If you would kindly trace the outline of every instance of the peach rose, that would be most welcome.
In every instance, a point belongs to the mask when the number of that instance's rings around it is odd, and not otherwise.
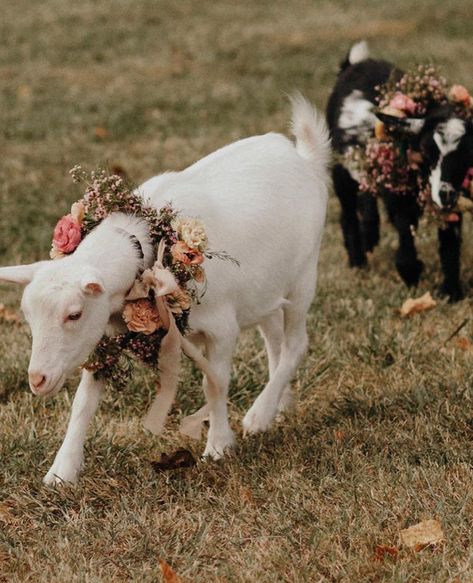
[[[471,105],[471,97],[468,91],[464,86],[460,85],[453,85],[450,90],[449,95],[450,99],[455,102],[461,103],[468,107]]]
[[[66,215],[59,220],[54,230],[53,241],[53,248],[61,253],[66,254],[72,253],[78,246],[81,240],[81,229],[79,223],[70,215]]]
[[[122,314],[129,330],[135,332],[140,332],[148,335],[153,333],[158,329],[162,327],[162,323],[160,319],[158,311],[151,301],[147,299],[140,299],[136,301],[127,302]]]
[[[404,94],[400,92],[396,92],[393,97],[389,102],[389,106],[404,112],[408,114],[412,115],[416,113],[416,109],[417,107],[415,102],[411,98]]]
[[[173,258],[174,262],[179,262],[185,265],[200,265],[204,260],[204,255],[201,253],[192,249],[182,241],[177,241],[171,248],[171,254]]]
[[[183,313],[181,312],[190,308],[191,302],[189,295],[186,291],[182,289],[178,289],[178,290],[165,296],[166,302],[170,309],[172,313],[177,314]]]

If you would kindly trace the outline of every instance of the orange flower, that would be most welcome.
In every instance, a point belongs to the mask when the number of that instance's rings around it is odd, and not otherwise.
[[[449,96],[451,100],[456,102],[461,103],[468,107],[471,105],[471,97],[467,89],[463,86],[458,84],[452,86],[449,93]]]
[[[131,302],[127,302],[123,311],[123,318],[126,323],[129,330],[135,332],[141,332],[147,335],[154,333],[158,329],[162,327],[162,323],[160,319],[158,311],[151,301],[147,299],[141,299]]]
[[[168,305],[172,313],[177,314],[183,313],[181,312],[190,308],[191,302],[189,295],[186,291],[180,288],[176,291],[166,295],[165,298]]]
[[[194,280],[198,283],[203,283],[205,280],[205,269],[199,266],[196,266],[194,270],[193,275]]]
[[[204,255],[201,253],[190,248],[182,241],[177,241],[171,248],[171,252],[174,262],[179,262],[185,265],[200,265],[204,260]]]

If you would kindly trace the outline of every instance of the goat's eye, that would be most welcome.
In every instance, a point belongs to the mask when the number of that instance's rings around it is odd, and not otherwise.
[[[75,321],[80,319],[82,315],[82,312],[75,312],[68,315],[67,318],[68,321]]]

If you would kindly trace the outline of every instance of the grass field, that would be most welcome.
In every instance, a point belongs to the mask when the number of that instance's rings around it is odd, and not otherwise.
[[[245,334],[234,362],[230,411],[239,440],[235,453],[219,463],[199,463],[190,469],[155,475],[149,462],[179,447],[190,447],[198,457],[204,443],[186,442],[176,431],[178,418],[202,404],[198,376],[188,367],[170,425],[159,440],[143,431],[140,421],[153,392],[151,376],[140,370],[126,393],[109,390],[89,434],[84,473],[78,486],[53,490],[41,483],[62,440],[77,378],[55,399],[43,401],[29,393],[26,374],[30,344],[26,325],[0,322],[0,582],[159,582],[159,559],[167,561],[186,582],[473,582],[473,353],[445,340],[470,313],[473,294],[472,224],[466,219],[462,275],[469,298],[453,306],[441,301],[435,310],[403,321],[396,310],[408,296],[393,266],[394,232],[387,225],[369,270],[357,274],[348,269],[337,222],[338,206],[332,199],[321,258],[318,292],[310,316],[310,350],[296,378],[297,400],[294,412],[265,435],[242,439],[239,421],[266,380],[265,356],[256,333]],[[367,37],[373,52],[404,66],[431,59],[443,66],[451,81],[472,87],[471,0],[406,2],[281,0],[246,2],[196,0],[28,1],[3,3],[0,42],[0,265],[46,258],[55,222],[81,194],[67,176],[72,165],[121,164],[136,183],[164,170],[180,169],[233,139],[270,130],[286,131],[289,117],[285,94],[297,88],[323,108],[340,61],[352,41]],[[445,544],[416,553],[400,547],[397,557],[375,558],[376,545],[398,545],[399,530],[430,517],[442,521]],[[418,244],[427,267],[418,294],[438,288],[440,277],[435,230],[426,224]],[[0,301],[13,310],[19,309],[20,289],[0,285]],[[459,335],[472,338],[471,320]]]

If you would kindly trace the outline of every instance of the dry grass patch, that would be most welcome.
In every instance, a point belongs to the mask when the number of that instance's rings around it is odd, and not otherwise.
[[[153,582],[160,579],[159,562],[163,559],[187,582],[298,582],[431,581],[465,583],[473,578],[472,514],[473,362],[468,345],[473,339],[471,319],[459,334],[465,340],[445,342],[458,325],[471,316],[473,269],[471,220],[466,221],[462,274],[469,298],[453,306],[440,301],[434,310],[403,320],[397,311],[409,294],[396,276],[393,263],[394,233],[387,224],[368,271],[348,271],[338,225],[338,206],[332,199],[321,258],[319,288],[309,320],[310,350],[294,381],[297,397],[293,412],[265,435],[242,439],[240,420],[267,379],[264,346],[255,332],[244,334],[235,358],[231,387],[231,421],[240,438],[235,452],[224,461],[156,474],[150,462],[182,446],[198,457],[204,444],[185,441],[176,431],[178,419],[203,403],[197,374],[186,364],[181,393],[168,427],[159,440],[143,431],[140,420],[153,394],[152,378],[140,369],[126,392],[109,391],[90,431],[83,476],[77,488],[48,489],[41,483],[64,433],[76,379],[54,400],[40,401],[29,393],[26,379],[29,351],[28,331],[25,325],[0,320],[0,582]],[[388,5],[370,0],[359,2],[236,2],[123,0],[110,3],[19,2],[4,7],[2,26],[0,136],[0,264],[45,258],[55,221],[79,195],[66,174],[74,164],[120,163],[137,183],[156,172],[182,168],[216,148],[245,135],[288,128],[288,110],[283,94],[297,88],[323,107],[340,61],[352,40],[367,35],[375,53],[404,65],[431,58],[441,62],[452,81],[472,85],[470,4],[467,0],[447,4],[432,0],[416,5],[403,1]],[[417,553],[399,544],[399,531],[428,518],[440,520],[446,541]],[[427,268],[416,295],[436,291],[440,277],[434,229],[425,224],[419,235],[419,248]],[[0,300],[9,310],[18,310],[19,291],[2,284]]]

